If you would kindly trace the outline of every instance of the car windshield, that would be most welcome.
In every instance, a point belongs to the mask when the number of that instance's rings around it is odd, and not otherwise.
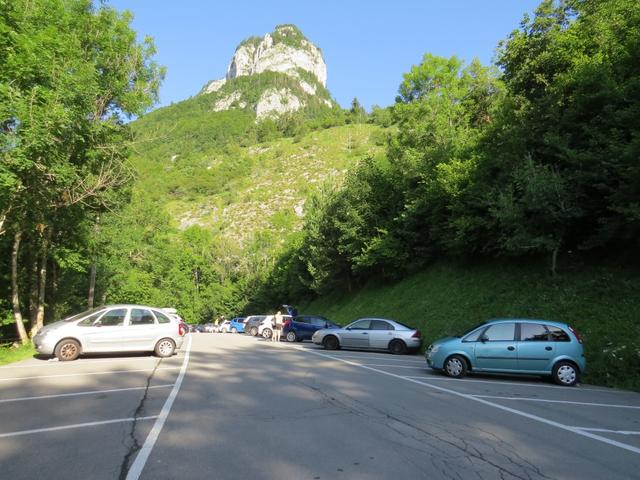
[[[458,338],[463,337],[467,335],[477,329],[488,323],[486,322],[482,322],[465,331],[460,335],[455,336]]]
[[[95,307],[97,308],[90,309],[74,315],[63,319],[62,321],[66,322],[70,322],[87,316],[105,307]]]

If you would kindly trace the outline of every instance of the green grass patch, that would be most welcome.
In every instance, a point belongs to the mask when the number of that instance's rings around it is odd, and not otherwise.
[[[0,346],[0,365],[3,365],[27,359],[32,357],[37,354],[34,346],[30,343],[26,345],[16,346],[6,345],[8,346]]]
[[[301,312],[321,314],[342,324],[363,316],[377,316],[395,319],[420,329],[423,334],[425,348],[434,340],[445,336],[459,334],[469,327],[488,319],[506,317],[544,319],[568,323],[580,332],[584,340],[588,369],[583,379],[587,383],[640,390],[640,295],[640,274],[635,270],[618,267],[582,267],[567,271],[553,278],[538,265],[491,265],[461,266],[440,264],[393,284],[371,283],[352,295],[344,292],[316,299],[301,308]]]

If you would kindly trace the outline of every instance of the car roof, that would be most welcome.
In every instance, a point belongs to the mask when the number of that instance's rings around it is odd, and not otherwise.
[[[568,327],[568,323],[554,321],[550,320],[540,319],[514,318],[498,318],[494,319],[486,320],[485,325],[489,324],[514,322],[521,323],[541,323],[547,325],[562,327]]]

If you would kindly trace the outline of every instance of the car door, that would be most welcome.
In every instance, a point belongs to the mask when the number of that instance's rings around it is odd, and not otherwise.
[[[85,327],[82,334],[83,352],[105,352],[122,350],[124,344],[123,340],[126,335],[126,329],[125,322],[128,312],[128,308],[115,308],[104,311],[106,312],[90,326]]]
[[[296,325],[295,329],[297,335],[304,339],[310,339],[315,331],[319,328],[315,326],[313,317],[304,316],[300,316],[296,318]]]
[[[371,320],[369,339],[369,344],[370,348],[382,349],[386,349],[393,338],[395,327],[387,321],[381,320]]]
[[[544,372],[550,370],[550,363],[554,355],[555,346],[554,342],[550,340],[550,335],[548,330],[544,325],[536,323],[520,323],[520,340],[517,347],[518,355],[518,366],[519,370],[530,372]]]
[[[364,348],[369,348],[369,338],[371,319],[361,319],[347,326],[341,334],[340,344],[345,347]]]
[[[159,333],[159,327],[154,316],[150,310],[141,308],[132,308],[128,323],[126,335],[126,342],[130,349],[143,351],[153,349],[155,345],[155,341]]]
[[[476,368],[489,371],[506,371],[517,370],[517,343],[515,339],[516,324],[513,322],[507,322],[503,323],[490,324],[480,336],[475,348],[475,362]]]

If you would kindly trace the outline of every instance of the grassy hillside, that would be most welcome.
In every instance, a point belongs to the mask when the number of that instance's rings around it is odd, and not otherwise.
[[[247,236],[265,230],[285,232],[297,229],[301,224],[305,200],[324,184],[339,185],[348,169],[364,156],[376,155],[383,150],[383,136],[381,127],[364,124],[346,125],[312,131],[305,134],[244,146],[213,141],[200,141],[196,149],[190,135],[179,135],[184,121],[193,122],[188,116],[180,115],[175,119],[176,127],[166,141],[153,139],[154,128],[137,126],[143,138],[150,138],[149,147],[138,151],[132,160],[138,173],[137,190],[147,192],[166,208],[177,228],[184,229],[192,225],[198,225],[243,243]],[[211,123],[205,128],[217,130],[219,125],[248,125],[242,111],[212,113],[202,120]],[[166,129],[166,120],[160,124]]]
[[[301,308],[302,312],[322,314],[343,324],[358,317],[371,315],[393,318],[419,328],[423,333],[424,347],[437,338],[457,334],[486,319],[502,317],[541,318],[569,323],[583,335],[589,371],[584,378],[585,382],[640,390],[640,271],[615,267],[601,267],[580,266],[566,271],[553,279],[538,265],[502,265],[474,266],[438,265],[395,284],[371,284],[352,294],[343,293],[317,299]]]

